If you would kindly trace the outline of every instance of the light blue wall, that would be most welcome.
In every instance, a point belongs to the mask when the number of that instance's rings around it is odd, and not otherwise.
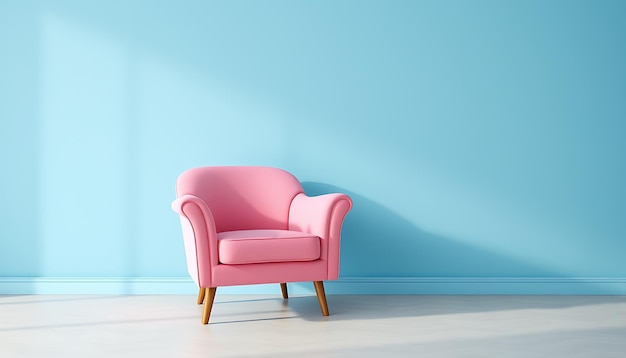
[[[187,277],[178,217],[170,210],[176,176],[186,168],[205,165],[253,164],[283,167],[300,177],[310,194],[339,191],[353,195],[355,207],[344,225],[341,277],[552,278],[626,278],[626,2],[622,1],[103,1],[0,1],[0,277]]]

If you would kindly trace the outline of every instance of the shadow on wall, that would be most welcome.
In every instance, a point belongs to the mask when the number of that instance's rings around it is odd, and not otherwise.
[[[307,195],[317,195],[334,192],[347,193],[353,200],[354,204],[344,223],[342,235],[340,276],[346,277],[513,277],[546,276],[545,268],[538,267],[510,257],[469,245],[462,241],[428,232],[385,207],[363,196],[342,188],[317,182],[303,182]],[[429,205],[426,203],[416,203],[416,205]]]

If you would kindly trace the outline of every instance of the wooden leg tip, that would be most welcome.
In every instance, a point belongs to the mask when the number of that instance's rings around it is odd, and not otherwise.
[[[283,299],[288,299],[288,295],[287,284],[285,283],[280,283],[282,295]]]

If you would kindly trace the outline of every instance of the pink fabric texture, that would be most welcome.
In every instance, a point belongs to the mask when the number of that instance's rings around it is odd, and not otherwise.
[[[321,257],[327,264],[328,280],[338,279],[339,269],[340,237],[343,222],[346,215],[352,207],[352,202],[348,195],[342,194],[329,194],[313,197],[309,197],[304,194],[299,194],[293,199],[290,210],[289,229],[299,231],[307,232],[316,235],[321,238],[321,246],[322,252]]]
[[[340,237],[342,224],[352,205],[351,199],[346,194],[329,194],[312,197],[305,195],[300,182],[291,174],[278,168],[242,166],[226,166],[222,167],[201,167],[188,170],[181,174],[177,181],[177,197],[172,204],[172,209],[180,215],[189,274],[200,287],[211,287],[266,283],[333,280],[338,278]]]
[[[320,258],[320,238],[314,235],[296,231],[282,230],[241,230],[224,232],[218,234],[218,252],[219,262],[223,264],[242,264],[299,261],[312,261]]]
[[[303,192],[301,184],[294,176],[287,172],[279,169],[262,167],[202,167],[188,170],[179,177],[177,184],[177,195],[190,194],[201,198],[213,212],[217,232],[252,229],[287,229],[288,214],[291,201],[296,195]]]

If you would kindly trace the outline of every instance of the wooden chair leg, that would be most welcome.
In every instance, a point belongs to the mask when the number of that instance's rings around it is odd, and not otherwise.
[[[329,312],[324,288],[323,283],[323,281],[314,281],[314,285],[320,306],[323,316],[329,316]]]
[[[204,305],[203,315],[202,322],[204,325],[208,324],[216,292],[216,287],[212,287],[210,288],[206,288],[205,290],[208,295],[208,296]]]
[[[197,304],[200,305],[204,302],[205,294],[205,288],[200,287],[197,300]]]
[[[283,299],[287,299],[288,298],[288,294],[287,285],[286,283],[280,283],[281,290]]]

